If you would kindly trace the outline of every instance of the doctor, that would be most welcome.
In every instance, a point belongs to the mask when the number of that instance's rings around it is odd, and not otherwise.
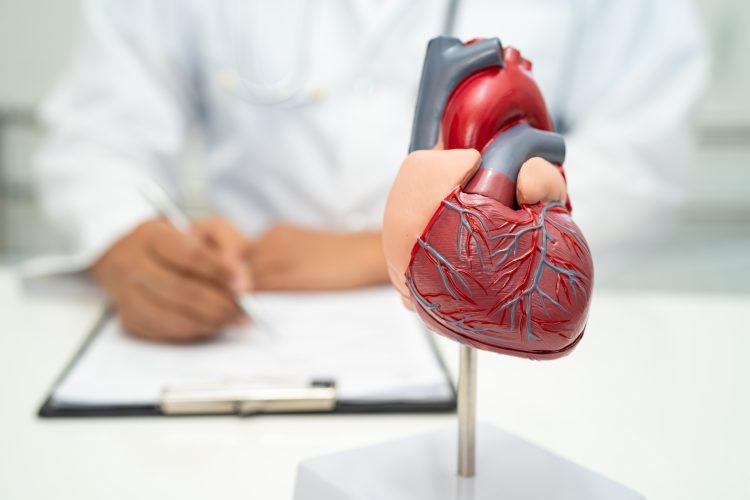
[[[628,242],[663,231],[681,198],[680,184],[689,163],[689,117],[706,75],[706,51],[693,10],[684,0],[463,0],[310,0],[132,1],[92,0],[85,3],[83,33],[73,61],[42,112],[49,133],[35,163],[42,205],[116,306],[127,329],[138,336],[160,340],[191,340],[210,336],[225,325],[248,320],[235,308],[232,294],[243,290],[348,288],[387,281],[378,233],[387,191],[406,152],[422,59],[428,39],[448,30],[462,39],[499,36],[505,45],[518,46],[535,65],[535,75],[560,131],[566,134],[568,186],[577,219],[600,262]],[[157,182],[180,202],[186,191],[185,160],[187,148],[200,150],[206,197],[217,217],[198,221],[188,235],[165,223],[140,193],[144,183]]]

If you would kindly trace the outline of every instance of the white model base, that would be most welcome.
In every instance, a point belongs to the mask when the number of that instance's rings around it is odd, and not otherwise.
[[[437,432],[307,460],[299,465],[295,489],[294,500],[510,500],[562,499],[579,500],[595,499],[620,500],[643,500],[643,496],[632,490],[607,478],[490,425],[480,424],[477,430],[476,476],[472,478],[461,478],[456,474],[457,433],[455,429],[442,430]]]

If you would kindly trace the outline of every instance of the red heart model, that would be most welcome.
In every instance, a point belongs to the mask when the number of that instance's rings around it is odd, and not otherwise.
[[[553,359],[567,354],[578,344],[584,332],[593,284],[593,265],[588,245],[570,215],[570,206],[559,202],[517,206],[516,181],[522,163],[538,155],[562,168],[564,141],[555,133],[542,96],[531,75],[531,64],[512,48],[503,49],[497,39],[460,44],[457,40],[441,37],[431,41],[425,61],[411,149],[429,149],[442,138],[444,149],[473,148],[481,152],[483,164],[464,187],[458,187],[444,199],[414,247],[405,278],[414,306],[422,320],[440,334],[475,347],[495,352],[535,359]]]

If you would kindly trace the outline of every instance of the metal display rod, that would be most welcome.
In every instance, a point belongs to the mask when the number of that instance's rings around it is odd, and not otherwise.
[[[466,345],[461,345],[460,350],[458,386],[458,410],[459,426],[458,449],[458,474],[463,477],[474,477],[475,473],[476,439],[476,382],[477,374],[476,370],[477,360],[477,354],[475,349]]]

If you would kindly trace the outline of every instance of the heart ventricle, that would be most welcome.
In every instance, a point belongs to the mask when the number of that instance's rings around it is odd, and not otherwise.
[[[579,341],[584,331],[592,285],[593,266],[587,245],[565,207],[558,203],[540,204],[513,210],[490,198],[457,190],[444,200],[436,216],[416,244],[406,277],[414,306],[421,318],[438,333],[475,347],[507,354],[540,359],[559,357],[569,352]]]

